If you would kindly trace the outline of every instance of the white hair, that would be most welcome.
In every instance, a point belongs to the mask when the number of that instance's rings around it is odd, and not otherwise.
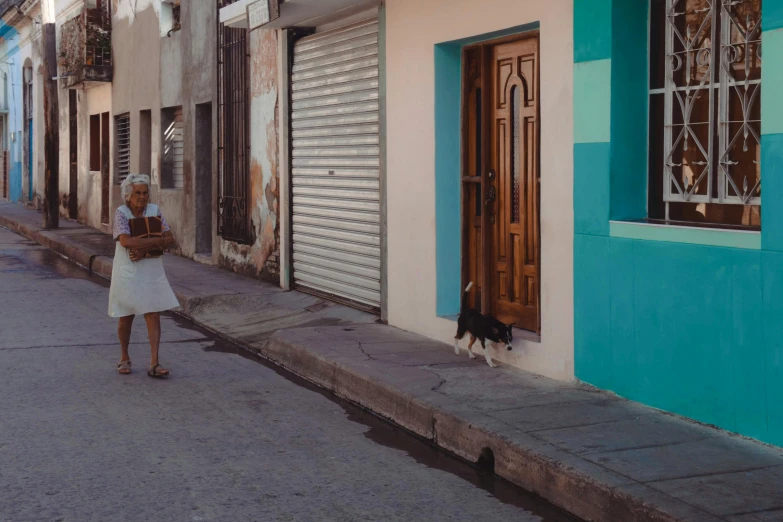
[[[133,185],[140,184],[145,184],[149,189],[151,184],[150,177],[145,174],[129,174],[121,184],[121,191],[124,201],[128,201],[133,191]]]

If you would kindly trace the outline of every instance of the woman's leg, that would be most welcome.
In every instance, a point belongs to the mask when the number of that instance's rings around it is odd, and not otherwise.
[[[147,327],[151,350],[151,354],[150,369],[154,368],[159,362],[159,347],[161,335],[160,315],[158,312],[145,314],[145,319]],[[168,370],[160,369],[158,371],[159,374],[168,374]]]
[[[130,359],[128,351],[134,317],[133,314],[129,316],[121,317],[118,322],[118,335],[121,346],[121,361],[119,362],[129,361]]]

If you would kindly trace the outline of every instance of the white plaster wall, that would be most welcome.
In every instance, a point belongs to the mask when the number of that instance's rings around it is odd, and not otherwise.
[[[137,15],[151,6],[155,11],[156,15],[160,16],[161,4],[161,0],[115,0],[113,11],[113,17],[119,19],[127,19],[132,24],[135,20]]]
[[[492,348],[491,353],[497,360],[557,379],[573,379],[573,102],[573,4],[571,0],[486,0],[478,3],[472,0],[396,0],[386,5],[387,96],[388,312],[390,324],[447,342],[453,339],[457,323],[436,317],[434,99],[434,45],[534,22],[540,22],[541,148],[541,275],[542,331],[540,344],[516,339],[513,352]]]

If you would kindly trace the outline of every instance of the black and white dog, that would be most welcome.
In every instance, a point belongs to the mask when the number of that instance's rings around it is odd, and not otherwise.
[[[485,345],[486,341],[498,344],[505,344],[507,350],[512,350],[511,343],[513,339],[512,329],[514,325],[507,325],[491,316],[486,316],[474,309],[466,307],[468,294],[473,285],[472,281],[464,290],[462,298],[460,315],[458,319],[458,328],[454,344],[455,354],[459,355],[459,342],[466,333],[470,333],[470,342],[468,348],[468,353],[471,359],[476,358],[471,349],[477,338],[482,346],[487,364],[491,367],[496,367],[489,356]]]

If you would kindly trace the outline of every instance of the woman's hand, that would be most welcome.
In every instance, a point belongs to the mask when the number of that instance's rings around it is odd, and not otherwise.
[[[163,237],[162,238],[162,244],[161,248],[165,250],[171,248],[175,246],[175,240],[172,233],[165,233]]]
[[[144,259],[145,255],[146,255],[144,250],[142,249],[131,249],[129,253],[129,256],[131,260],[135,262]]]

